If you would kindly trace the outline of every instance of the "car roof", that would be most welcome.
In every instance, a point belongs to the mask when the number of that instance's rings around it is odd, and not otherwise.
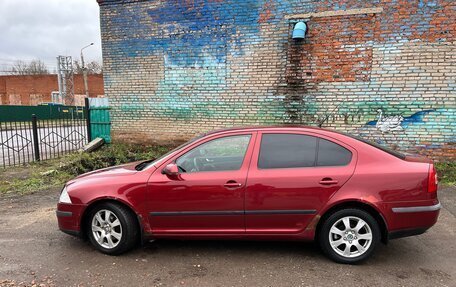
[[[315,127],[295,124],[289,124],[287,125],[282,125],[260,126],[236,127],[221,129],[211,131],[202,135],[203,136],[213,135],[216,134],[233,132],[254,131],[280,130],[285,131],[294,131],[298,130],[312,132],[323,133],[327,133],[327,134],[331,133],[343,136],[348,136],[340,132],[334,130]]]
[[[399,152],[377,144],[356,136],[350,134],[328,129],[309,126],[301,125],[294,125],[287,125],[259,126],[241,127],[237,127],[215,130],[202,135],[199,138],[217,134],[221,134],[233,132],[256,131],[269,131],[267,130],[276,131],[298,131],[311,132],[330,137],[334,138],[343,142],[355,148],[359,147],[360,145],[373,147],[375,151],[387,153],[397,158],[404,159],[405,155]]]

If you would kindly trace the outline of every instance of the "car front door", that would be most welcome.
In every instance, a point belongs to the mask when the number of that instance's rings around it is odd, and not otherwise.
[[[234,133],[216,136],[205,139],[190,146],[168,161],[162,164],[158,170],[153,173],[149,180],[147,199],[147,205],[149,212],[149,221],[154,235],[198,234],[205,235],[228,234],[245,234],[244,209],[244,201],[246,181],[248,168],[253,151],[256,132],[247,133]],[[179,169],[179,175],[171,176],[162,173],[163,168],[171,163],[175,163]]]
[[[315,215],[329,198],[350,178],[354,171],[356,160],[356,151],[341,143],[336,143],[327,138],[323,138],[318,135],[306,133],[268,132],[259,133],[249,172],[245,206],[247,234],[289,234],[303,232]]]

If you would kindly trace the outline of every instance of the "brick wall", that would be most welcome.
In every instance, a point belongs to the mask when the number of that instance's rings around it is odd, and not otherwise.
[[[448,0],[422,1],[305,1],[258,0],[228,1],[208,0],[182,1],[98,0],[100,4],[106,94],[112,103],[113,138],[152,142],[158,142],[183,140],[202,132],[223,127],[285,123],[300,123],[310,125],[318,125],[352,133],[404,151],[426,154],[435,157],[456,157],[456,2]],[[307,21],[308,33],[304,41],[291,40],[293,25],[300,20]]]
[[[44,102],[51,102],[51,93],[54,91],[58,91],[58,84],[57,75],[18,76],[8,75],[10,76],[0,76],[0,105],[37,105]],[[88,75],[88,79],[89,95],[92,97],[104,96],[103,75]],[[75,100],[73,104],[83,105],[84,100],[81,101],[81,96],[85,98],[85,93],[82,75],[74,75],[74,86]]]

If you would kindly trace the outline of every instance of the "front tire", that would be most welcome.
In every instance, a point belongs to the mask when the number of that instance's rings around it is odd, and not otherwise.
[[[98,205],[90,211],[86,225],[87,234],[90,241],[95,248],[103,253],[111,255],[118,255],[132,249],[137,241],[138,235],[138,229],[136,219],[130,210],[123,206],[115,203],[106,202]]]
[[[371,256],[381,239],[381,234],[379,226],[376,220],[366,211],[358,209],[342,209],[330,215],[323,224],[319,234],[319,243],[324,253],[331,259],[339,263],[350,264],[358,263],[365,260]]]

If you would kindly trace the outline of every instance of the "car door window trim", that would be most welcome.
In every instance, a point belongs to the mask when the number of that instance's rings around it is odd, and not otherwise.
[[[177,161],[181,158],[187,154],[200,147],[203,145],[207,144],[214,141],[233,137],[244,137],[242,136],[248,137],[248,141],[247,146],[243,155],[240,167],[238,169],[216,170],[210,171],[212,170],[202,171],[187,171],[183,173],[188,174],[205,173],[218,172],[237,171],[241,170],[245,162],[246,157],[249,150],[249,147],[253,144],[252,141],[253,133],[244,133],[240,134],[237,134],[227,135],[210,139],[197,145],[192,147],[176,157],[173,161],[173,162],[177,164]]]
[[[333,168],[346,167],[350,165],[353,161],[353,151],[346,147],[332,140],[313,134],[289,133],[280,133],[268,132],[266,133],[262,133],[261,136],[259,148],[257,156],[257,162],[256,166],[257,170],[262,170],[285,169],[293,169],[314,168],[326,168],[330,167]],[[263,140],[265,135],[296,135],[307,136],[316,138],[315,156],[315,160],[313,166],[289,167],[272,167],[268,168],[260,167],[260,157],[262,145]],[[320,140],[325,140],[331,143],[341,147],[350,153],[350,160],[346,164],[342,165],[318,165],[318,159],[320,151]]]

